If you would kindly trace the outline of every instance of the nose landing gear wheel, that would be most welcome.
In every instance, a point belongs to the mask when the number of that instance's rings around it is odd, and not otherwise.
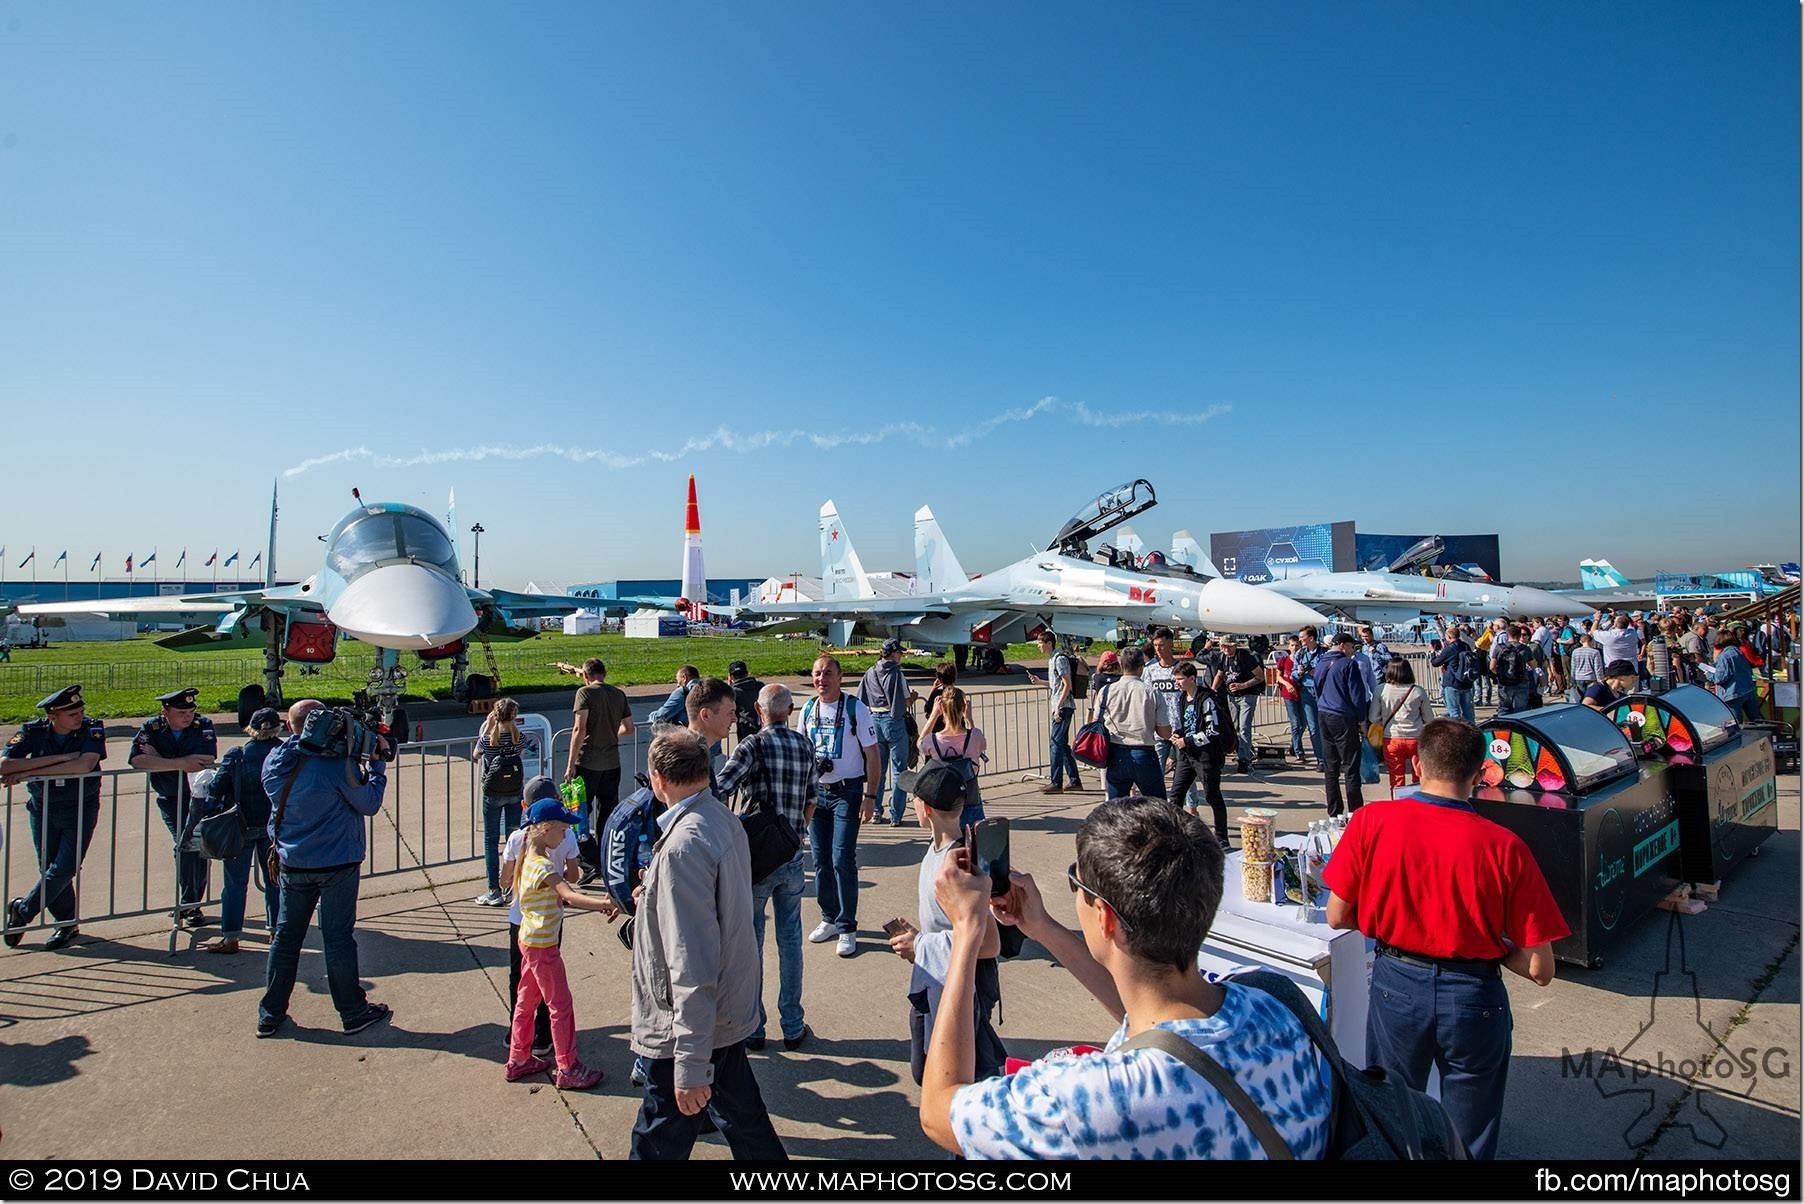
[[[237,708],[237,717],[240,727],[248,727],[251,716],[266,705],[267,697],[263,685],[252,684],[245,687],[238,693]]]

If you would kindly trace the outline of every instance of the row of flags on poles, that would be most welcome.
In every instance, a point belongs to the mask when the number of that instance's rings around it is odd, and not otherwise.
[[[149,556],[139,559],[132,554],[127,555],[124,562],[124,572],[131,574],[156,562],[159,555],[155,549]],[[202,567],[229,567],[240,559],[240,552],[236,550],[219,563],[219,550],[215,549],[205,561]],[[35,547],[15,567],[22,569],[35,562],[37,555]],[[101,563],[103,553],[97,552],[87,571],[96,571]],[[184,566],[187,556],[187,549],[183,548],[173,568],[179,569]],[[63,550],[52,564],[52,569],[68,560],[68,550]],[[255,568],[262,562],[263,554],[259,551],[249,563],[248,568]],[[6,549],[0,544],[0,565],[5,563]]]

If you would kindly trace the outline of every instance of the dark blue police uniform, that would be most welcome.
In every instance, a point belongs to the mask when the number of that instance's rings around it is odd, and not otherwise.
[[[28,801],[26,807],[33,845],[37,848],[41,877],[29,893],[7,905],[6,927],[22,928],[44,910],[62,924],[45,947],[60,948],[74,936],[78,908],[74,881],[97,826],[102,791],[98,775],[81,778],[27,778]],[[105,755],[104,725],[98,719],[84,718],[80,727],[65,735],[58,735],[48,717],[27,722],[5,747],[4,759],[13,760],[68,753]],[[83,707],[79,686],[71,686],[39,702],[38,707],[54,713]],[[11,931],[3,943],[16,947],[23,934]]]
[[[217,736],[208,717],[197,714],[189,725],[178,731],[161,714],[146,721],[134,737],[131,756],[152,755],[168,759],[200,755],[217,758]],[[148,777],[166,826],[178,845],[184,842],[202,809],[189,795],[183,772],[167,770],[150,772]],[[207,862],[200,854],[184,851],[179,855],[179,903],[185,914],[198,917],[198,905],[207,894]],[[198,691],[190,687],[158,697],[158,701],[169,709],[194,710]]]

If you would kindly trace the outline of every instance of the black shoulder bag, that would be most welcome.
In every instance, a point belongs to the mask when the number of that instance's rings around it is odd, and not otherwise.
[[[759,757],[761,787],[757,792],[757,799],[752,809],[740,815],[740,821],[745,831],[751,859],[751,879],[754,886],[789,863],[800,849],[800,838],[788,821],[774,806],[772,785],[768,768],[762,756],[762,746],[754,744]],[[767,727],[750,739],[756,742],[766,739]]]

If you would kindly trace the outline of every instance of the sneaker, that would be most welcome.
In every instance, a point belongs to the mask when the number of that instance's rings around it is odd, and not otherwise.
[[[7,904],[5,915],[5,927],[19,930],[6,932],[1,939],[8,948],[16,947],[22,942],[24,926],[30,922],[30,917],[26,912],[22,899],[14,899]]]
[[[761,1035],[754,1035],[746,1039],[745,1044],[748,1051],[755,1052],[761,1052],[767,1047],[767,1040],[765,1036]]]
[[[474,901],[477,905],[487,907],[496,907],[503,906],[507,900],[501,891],[497,889],[491,889],[476,897]]]
[[[264,1039],[273,1037],[288,1023],[288,1016],[286,1014],[272,1019],[259,1019],[255,1032],[256,1039]]]
[[[504,1071],[505,1082],[516,1082],[523,1078],[550,1070],[552,1065],[548,1059],[535,1055],[522,1062],[510,1061],[506,1064]]]
[[[376,1003],[370,1005],[360,1016],[344,1023],[343,1030],[344,1034],[351,1035],[358,1033],[392,1017],[392,1008],[385,1004]]]
[[[206,925],[208,921],[202,910],[197,907],[182,910],[180,917],[182,924],[189,929],[198,929]]]
[[[1065,789],[1064,785],[1060,784],[1049,783],[1040,788],[1040,793],[1050,795],[1063,793]]]
[[[858,950],[856,933],[846,932],[838,936],[836,947],[836,952],[839,957],[846,958],[855,956]]]
[[[598,876],[600,872],[598,868],[584,865],[578,883],[579,886],[586,886],[592,883]]]
[[[874,815],[869,822],[873,825],[878,826],[886,826],[891,822],[885,815]]]
[[[602,1069],[586,1067],[579,1062],[568,1069],[557,1069],[554,1078],[554,1085],[561,1090],[587,1090],[599,1084],[605,1078]]]
[[[823,920],[819,925],[809,933],[808,940],[812,943],[824,943],[829,940],[833,940],[840,935],[838,926]]]
[[[56,928],[46,941],[43,947],[46,951],[53,951],[61,949],[70,944],[79,932],[79,928],[73,925]]]
[[[550,1041],[542,1044],[535,1043],[530,1050],[532,1058],[550,1059],[554,1052],[554,1046]]]
[[[803,1030],[793,1037],[787,1036],[783,1037],[783,1043],[786,1050],[793,1052],[801,1048],[813,1035],[811,1029],[805,1024]]]

